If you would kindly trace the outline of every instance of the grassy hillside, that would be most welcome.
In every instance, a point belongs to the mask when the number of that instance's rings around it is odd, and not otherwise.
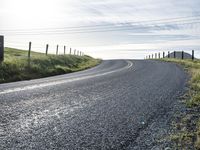
[[[200,60],[197,60],[193,61],[190,59],[186,60],[174,59],[163,59],[163,60],[177,63],[181,65],[187,70],[191,77],[189,83],[189,90],[185,98],[186,99],[185,103],[187,110],[187,111],[180,115],[182,119],[178,122],[177,122],[175,126],[178,131],[175,135],[172,136],[172,138],[176,143],[179,149],[200,149]]]
[[[100,60],[94,59],[88,56],[84,56],[62,55],[50,55],[46,56],[45,54],[41,53],[31,52],[31,54],[30,65],[29,65],[27,56],[29,52],[25,51],[11,48],[5,48],[5,59],[3,63],[0,63],[0,83],[10,82],[15,81],[32,79],[50,76],[68,73],[78,71],[92,67],[100,63]]]

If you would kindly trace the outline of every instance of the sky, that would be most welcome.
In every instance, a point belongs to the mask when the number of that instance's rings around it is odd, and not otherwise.
[[[45,45],[49,43],[49,49],[50,53],[55,53],[57,43],[59,46],[59,53],[63,54],[63,46],[66,45],[68,52],[70,48],[79,50],[96,58],[109,59],[142,59],[147,55],[154,53],[165,51],[183,50],[190,53],[194,48],[196,56],[200,58],[200,0],[123,0],[0,0],[0,35],[4,35],[5,39],[5,46],[23,49],[28,49],[28,42],[32,41],[32,50],[40,52],[45,52]]]

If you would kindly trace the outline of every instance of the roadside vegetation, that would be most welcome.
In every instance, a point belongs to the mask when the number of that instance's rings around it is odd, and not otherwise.
[[[200,149],[200,60],[195,60],[193,61],[189,59],[184,60],[178,59],[163,59],[164,61],[173,62],[182,65],[189,74],[190,76],[189,85],[189,89],[187,93],[184,98],[185,100],[186,110],[187,111],[182,113],[179,120],[174,123],[174,125],[176,132],[175,134],[171,136],[171,138],[176,144],[176,148],[181,149]]]
[[[82,70],[93,67],[100,63],[100,60],[87,56],[64,55],[50,55],[46,56],[44,53],[31,52],[31,57],[29,62],[28,59],[28,52],[26,51],[10,48],[5,48],[5,57],[4,62],[0,63],[0,83],[12,82],[14,81],[27,80],[57,75],[74,72]]]

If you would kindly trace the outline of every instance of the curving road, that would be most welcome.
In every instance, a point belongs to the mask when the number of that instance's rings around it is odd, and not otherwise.
[[[172,106],[180,92],[184,89],[187,77],[183,70],[176,65],[169,63],[147,60],[108,60],[103,62],[99,66],[83,71],[75,73],[47,78],[6,84],[0,84],[0,149],[96,149],[126,149],[135,142],[141,131],[145,130],[157,117],[168,111]]]

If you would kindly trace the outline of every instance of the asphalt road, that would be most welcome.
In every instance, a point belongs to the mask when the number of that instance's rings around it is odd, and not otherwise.
[[[129,145],[134,143],[140,132],[146,129],[154,119],[168,111],[175,101],[177,97],[183,90],[186,82],[187,76],[181,68],[176,65],[170,63],[147,60],[146,61],[126,60],[108,60],[103,62],[99,66],[85,71],[42,79],[5,84],[0,84],[0,149],[93,149],[127,149]]]

